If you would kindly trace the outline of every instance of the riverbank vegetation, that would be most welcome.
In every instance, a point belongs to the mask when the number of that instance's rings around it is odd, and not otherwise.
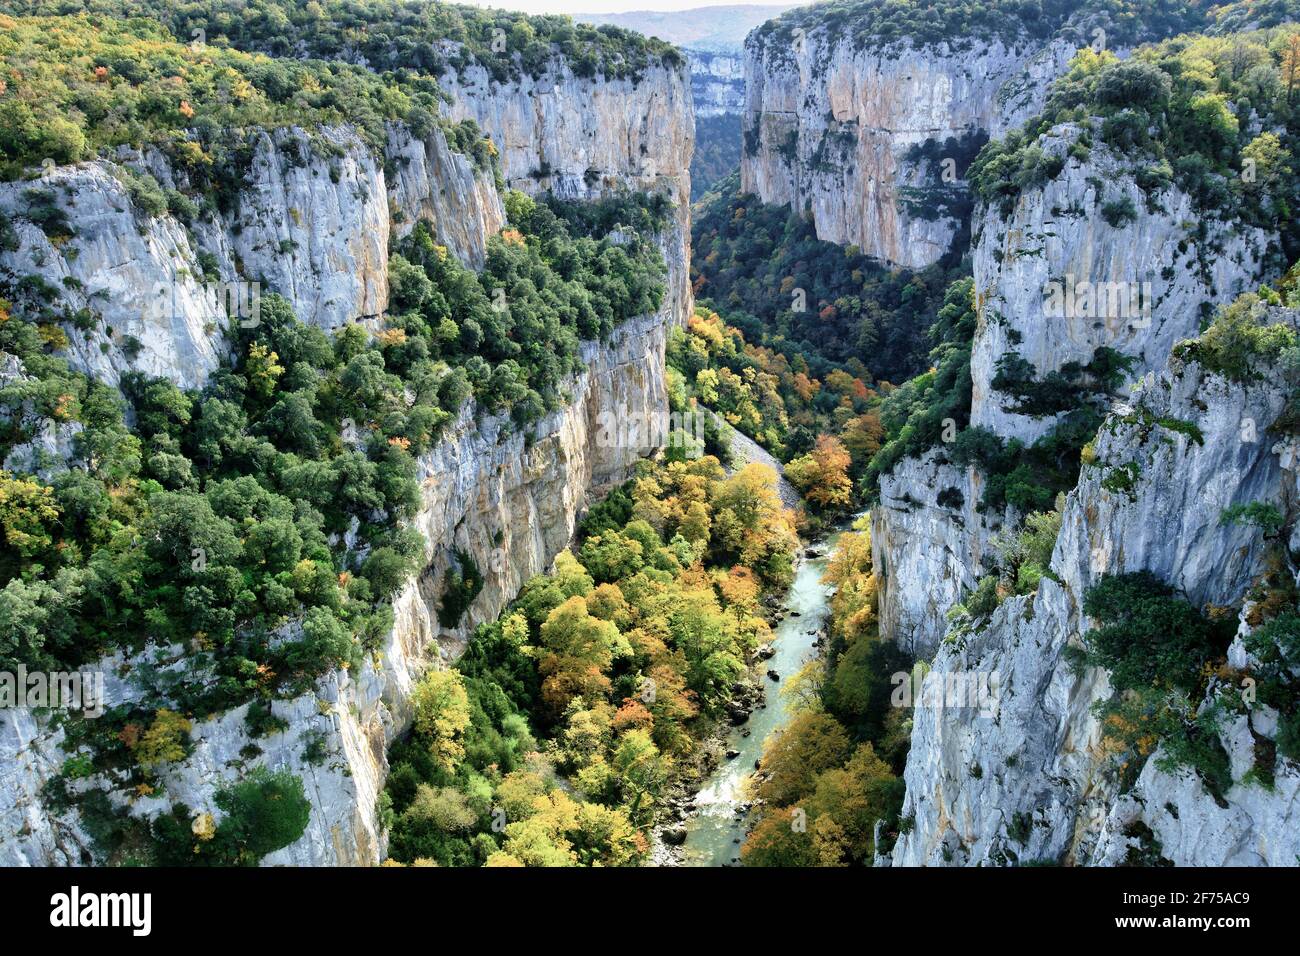
[[[788,725],[769,740],[751,788],[759,802],[754,825],[742,846],[741,859],[746,866],[826,866],[871,865],[876,852],[886,852],[898,834],[904,786],[901,778],[910,736],[910,701],[894,697],[900,675],[910,689],[913,661],[894,644],[879,639],[876,617],[876,584],[871,564],[870,532],[865,518],[839,538],[823,578],[832,588],[828,656],[810,661],[781,691],[792,700],[794,715]],[[876,843],[878,822],[881,845]]]
[[[763,595],[789,585],[796,540],[791,517],[776,497],[774,472],[753,464],[728,477],[711,455],[692,460],[643,462],[636,477],[589,511],[573,549],[560,554],[551,573],[529,579],[516,601],[496,621],[479,627],[465,654],[451,669],[431,671],[416,690],[414,731],[390,749],[391,770],[380,805],[381,818],[391,828],[390,855],[395,862],[503,866],[631,865],[645,861],[658,804],[675,775],[692,772],[701,744],[745,678],[755,650],[772,636],[760,607]]]

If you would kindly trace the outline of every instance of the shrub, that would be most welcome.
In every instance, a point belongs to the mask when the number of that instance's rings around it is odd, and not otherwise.
[[[445,628],[455,628],[459,623],[463,615],[480,592],[484,584],[484,580],[472,555],[460,549],[456,549],[454,556],[455,564],[447,569],[444,581],[443,596],[438,608],[438,621]]]
[[[306,797],[301,779],[287,771],[274,772],[258,766],[244,780],[220,789],[214,799],[216,806],[226,812],[205,852],[218,865],[254,866],[267,854],[296,842],[304,833],[310,818],[311,806]]]
[[[1117,689],[1168,687],[1190,692],[1199,685],[1203,664],[1226,651],[1233,629],[1230,623],[1211,621],[1148,571],[1106,576],[1088,590],[1084,600],[1084,612],[1099,624],[1087,634],[1091,662],[1108,668]]]

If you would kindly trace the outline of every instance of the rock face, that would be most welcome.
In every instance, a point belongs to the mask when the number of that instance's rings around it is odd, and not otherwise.
[[[974,469],[957,468],[937,450],[919,458],[903,459],[880,483],[880,500],[871,511],[873,564],[877,581],[878,615],[882,638],[893,641],[915,656],[928,657],[946,629],[946,613],[963,595],[975,587],[979,577],[984,551],[992,535],[991,522],[976,510],[983,489],[982,476]]]
[[[981,630],[953,633],[940,647],[922,693],[969,674],[996,675],[990,707],[917,707],[907,769],[904,817],[914,823],[891,853],[894,865],[1007,863],[1034,860],[1114,864],[1138,850],[1153,851],[1179,865],[1292,864],[1300,844],[1296,797],[1300,771],[1279,759],[1272,791],[1243,777],[1256,760],[1252,730],[1266,740],[1275,734],[1275,716],[1242,702],[1219,733],[1232,761],[1234,783],[1218,803],[1193,771],[1183,768],[1161,769],[1161,750],[1149,759],[1131,792],[1120,795],[1091,706],[1111,693],[1105,672],[1091,667],[1077,672],[1064,653],[1088,629],[1080,610],[1084,593],[1102,574],[1149,570],[1183,591],[1194,605],[1239,603],[1263,568],[1264,544],[1257,528],[1220,520],[1225,507],[1254,501],[1291,502],[1297,485],[1295,443],[1264,431],[1285,406],[1283,387],[1242,387],[1173,359],[1167,371],[1147,377],[1128,412],[1111,415],[1096,441],[1098,467],[1087,467],[1066,505],[1051,567],[1059,581],[1044,577],[1035,595],[1007,598]],[[1102,483],[1114,466],[1134,462],[1136,481],[1129,491],[1110,491]],[[1202,439],[1158,424],[1157,419],[1193,423]],[[1257,434],[1242,427],[1246,421],[1261,423]]]
[[[487,239],[505,223],[504,211],[490,174],[476,169],[466,157],[450,151],[440,129],[420,141],[403,126],[391,127],[386,157],[397,173],[389,184],[383,162],[350,127],[317,130],[281,129],[259,135],[232,213],[198,215],[187,225],[170,213],[150,215],[131,197],[127,168],[149,172],[164,188],[188,185],[158,154],[121,153],[120,163],[100,161],[49,170],[39,183],[0,183],[0,209],[13,221],[21,243],[17,250],[0,252],[0,268],[20,276],[39,275],[58,292],[66,311],[86,317],[69,331],[72,366],[113,384],[129,369],[163,377],[186,386],[200,386],[218,363],[229,318],[252,321],[254,293],[278,292],[291,301],[300,320],[332,330],[351,320],[382,314],[388,305],[389,205],[401,215],[395,231],[404,235],[419,218],[429,222],[440,241],[471,265],[481,264]],[[73,236],[51,239],[29,219],[33,188],[43,191],[68,220]]]
[[[1051,429],[1057,417],[1016,414],[1013,397],[992,387],[1001,357],[1018,353],[1039,377],[1072,362],[1087,364],[1101,345],[1132,358],[1131,381],[1163,366],[1175,342],[1197,335],[1203,317],[1262,281],[1272,237],[1255,228],[1204,218],[1176,185],[1148,199],[1123,164],[1098,144],[1085,162],[1067,155],[1078,129],[1063,125],[1040,138],[1044,154],[1065,160],[1059,176],[1024,192],[1005,216],[999,207],[977,207],[973,262],[978,318],[971,359],[972,401],[971,424],[1029,444]],[[975,511],[985,489],[978,470],[955,468],[938,448],[919,461],[903,461],[881,481],[881,504],[873,512],[873,550],[881,597],[881,634],[926,657],[933,652],[947,628],[946,613],[977,581],[992,537],[1009,516]],[[1101,212],[1108,203],[1131,201],[1134,217],[1112,225]],[[1187,223],[1203,223],[1204,235],[1198,240]],[[1077,293],[1072,305],[1064,298],[1067,285]],[[1058,310],[1052,295],[1059,288],[1063,305]]]
[[[505,224],[505,214],[500,197],[491,178],[476,167],[469,158],[450,149],[440,129],[422,140],[401,124],[391,124],[385,155],[393,170],[389,184],[396,235],[404,238],[419,221],[436,223],[439,240],[464,263],[475,269],[481,268],[486,257],[486,239],[500,231]]]
[[[1021,416],[1005,408],[1011,398],[991,388],[999,358],[1017,352],[1041,375],[1072,361],[1086,364],[1099,346],[1107,346],[1133,358],[1132,378],[1163,366],[1175,342],[1195,335],[1216,306],[1259,284],[1271,237],[1257,228],[1207,219],[1177,185],[1149,197],[1134,181],[1129,166],[1098,143],[1085,163],[1067,155],[1080,130],[1068,123],[1051,131],[1038,141],[1046,156],[1064,160],[1062,173],[1021,197],[1007,217],[998,208],[984,208],[976,224],[973,265],[981,318],[972,353],[972,425],[1031,442],[1052,427],[1054,418]],[[1102,210],[1128,202],[1134,218],[1109,222]],[[1195,234],[1203,223],[1207,232],[1203,240]],[[1073,291],[1073,308],[1065,295]]]
[[[19,275],[38,275],[54,288],[71,313],[85,311],[89,328],[67,328],[70,344],[66,355],[72,365],[97,378],[116,384],[121,373],[129,369],[200,383],[218,363],[220,335],[227,318],[216,297],[198,278],[196,246],[186,229],[170,215],[150,219],[135,207],[113,163],[96,162],[49,170],[38,184],[18,182],[0,184],[0,210],[12,221],[21,245],[14,251],[0,251],[0,269]],[[73,238],[49,237],[29,219],[34,188],[47,193],[75,230]]]
[[[1016,126],[1039,108],[1048,86],[1043,77],[1057,73],[1072,53],[1068,44],[974,42],[960,52],[945,43],[917,49],[907,45],[857,47],[852,36],[835,36],[816,26],[790,39],[759,29],[747,38],[745,52],[746,93],[741,188],[767,201],[810,213],[820,239],[857,246],[865,253],[899,266],[923,267],[946,253],[961,224],[938,209],[909,211],[903,190],[936,190],[960,183],[942,179],[941,158],[950,156],[960,177],[984,136]],[[910,150],[927,146],[937,151],[932,162],[908,155]]]
[[[734,54],[686,48],[685,52],[689,61],[695,116],[699,118],[742,113],[745,102],[744,59],[739,50]]]
[[[642,80],[576,77],[568,63],[558,58],[540,75],[496,84],[484,68],[476,65],[440,78],[440,86],[454,97],[448,113],[455,120],[473,119],[495,140],[507,186],[532,194],[548,190],[565,199],[596,199],[628,188],[666,194],[675,202],[674,224],[661,238],[660,245],[668,267],[668,294],[682,323],[690,313],[689,262],[689,164],[695,141],[690,77],[685,66],[648,68]]]

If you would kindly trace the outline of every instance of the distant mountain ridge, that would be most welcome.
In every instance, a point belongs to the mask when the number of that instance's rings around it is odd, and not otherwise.
[[[745,4],[705,7],[681,11],[639,11],[605,14],[574,14],[574,20],[598,25],[610,24],[653,36],[691,50],[740,54],[747,33],[764,22],[801,4],[786,3],[769,5]]]

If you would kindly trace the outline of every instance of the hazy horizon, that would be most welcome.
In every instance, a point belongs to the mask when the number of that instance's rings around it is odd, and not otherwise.
[[[681,12],[713,7],[771,7],[775,9],[788,8],[790,4],[760,2],[751,4],[722,0],[715,2],[708,0],[562,0],[468,0],[458,0],[476,6],[510,10],[533,14],[619,14],[649,12]]]

